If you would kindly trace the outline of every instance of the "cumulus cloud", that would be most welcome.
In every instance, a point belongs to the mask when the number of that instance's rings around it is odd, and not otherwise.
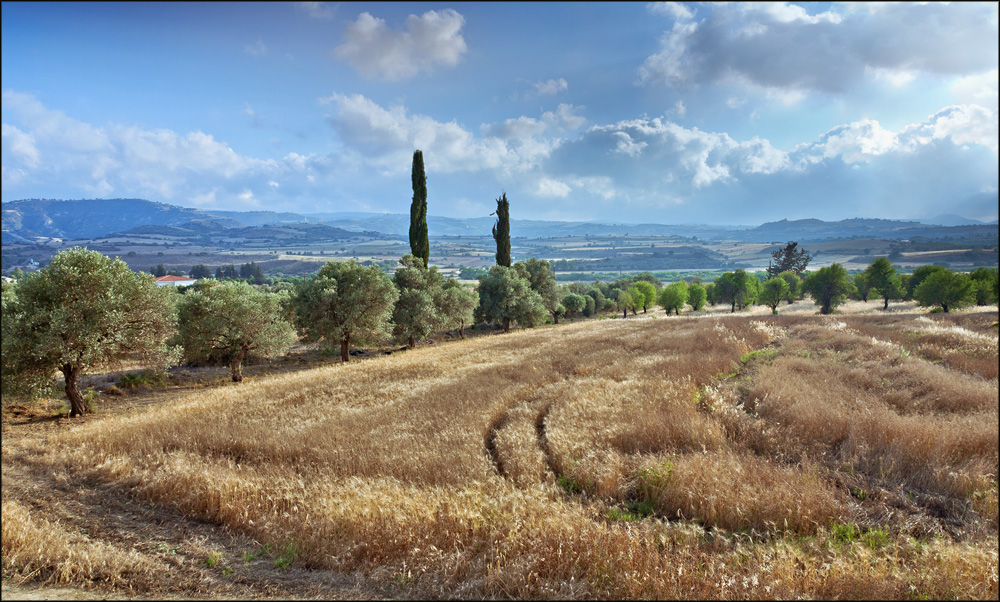
[[[660,51],[646,59],[639,71],[640,81],[680,87],[723,81],[735,82],[775,94],[787,104],[796,97],[780,96],[780,91],[798,93],[816,91],[838,94],[872,78],[901,86],[918,74],[945,76],[967,76],[984,72],[996,66],[998,41],[996,4],[964,3],[950,5],[897,3],[837,6],[823,12],[809,13],[813,6],[766,2],[716,5],[703,20],[678,19],[662,37]]]
[[[553,95],[557,93],[568,89],[568,83],[563,77],[558,79],[552,79],[542,82],[535,82],[532,85],[538,95]]]
[[[295,2],[296,6],[311,17],[318,19],[332,19],[336,13],[337,7],[327,2]]]
[[[181,133],[165,129],[147,129],[119,124],[97,127],[75,120],[61,111],[49,109],[31,95],[9,91],[3,93],[4,122],[2,126],[3,170],[2,186],[5,198],[22,190],[43,188],[48,196],[134,196],[182,204],[192,203],[240,208],[247,199],[244,193],[251,190],[252,201],[260,202],[281,190],[283,194],[293,195],[303,192],[299,182],[312,178],[321,182],[331,177],[332,167],[328,158],[291,154],[281,159],[258,159],[239,154],[227,144],[201,131]]]
[[[383,19],[377,18],[366,12],[361,13],[357,20],[348,24],[344,42],[332,51],[335,57],[348,63],[367,78],[394,81],[407,80],[422,72],[430,72],[435,64],[453,67],[458,64],[467,47],[461,31],[465,21],[463,16],[452,8],[441,11],[427,11],[422,16],[410,15],[406,21],[406,31],[395,31],[389,28]]]
[[[441,122],[427,115],[411,114],[401,104],[386,108],[359,94],[348,95],[334,94],[319,101],[336,106],[337,115],[328,117],[327,121],[344,144],[371,164],[391,173],[409,169],[408,156],[416,149],[423,149],[428,167],[444,172],[471,171],[494,169],[507,173],[529,169],[543,159],[560,140],[556,138],[543,138],[542,134],[552,129],[562,129],[578,126],[583,120],[572,105],[562,105],[554,112],[544,112],[540,120],[524,116],[510,119],[500,124],[485,124],[480,127],[481,136],[476,136],[455,121]]]

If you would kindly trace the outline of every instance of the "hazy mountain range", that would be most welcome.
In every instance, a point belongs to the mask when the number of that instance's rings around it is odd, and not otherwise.
[[[138,199],[51,200],[29,199],[2,203],[2,242],[34,242],[52,238],[68,240],[92,239],[141,227],[180,227],[206,229],[242,229],[270,225],[319,224],[352,232],[378,232],[386,235],[407,237],[410,216],[403,214],[343,213],[301,214],[264,211],[216,211],[195,209]],[[541,238],[572,235],[576,236],[669,235],[750,242],[815,241],[836,238],[942,238],[997,237],[997,220],[987,224],[955,215],[943,214],[934,218],[921,220],[850,219],[833,222],[811,219],[771,222],[756,226],[725,226],[646,224],[614,224],[587,222],[511,220],[512,238]],[[429,236],[489,236],[495,217],[463,218],[428,216]]]

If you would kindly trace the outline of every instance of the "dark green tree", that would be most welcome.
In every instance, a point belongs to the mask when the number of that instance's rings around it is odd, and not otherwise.
[[[429,265],[429,243],[427,221],[427,194],[426,179],[422,151],[414,150],[411,173],[412,189],[413,193],[410,211],[410,217],[409,238],[412,255],[421,259],[425,268]]]
[[[178,304],[178,336],[174,340],[184,348],[184,358],[189,361],[220,361],[230,366],[232,382],[242,382],[242,363],[249,357],[271,358],[282,353],[296,342],[294,327],[287,319],[287,311],[282,304],[288,293],[271,293],[242,281],[214,282],[210,280],[191,289]]]
[[[868,297],[871,290],[868,274],[864,272],[852,276],[852,281],[856,290],[855,297],[863,302],[867,303]]]
[[[71,418],[86,413],[88,409],[79,388],[81,379],[88,370],[127,360],[164,365],[176,359],[177,351],[165,344],[176,324],[172,296],[177,293],[170,287],[157,287],[150,275],[132,272],[122,260],[109,258],[96,251],[75,247],[57,254],[47,266],[19,280],[9,306],[6,298],[3,310],[3,369],[4,389],[35,393],[50,385],[54,371],[61,371],[64,377],[64,389],[71,406]]]
[[[906,293],[905,298],[909,300],[915,299],[915,290],[926,278],[935,273],[946,271],[947,268],[937,265],[925,265],[916,268],[910,277],[906,282]]]
[[[151,272],[154,277],[161,277],[167,275],[167,271],[163,263],[158,264],[158,265],[151,269]]]
[[[688,288],[688,305],[691,306],[694,311],[700,311],[705,306],[707,295],[705,287],[700,282],[692,282]]]
[[[677,281],[667,286],[660,290],[657,301],[665,310],[668,316],[672,310],[678,316],[681,310],[688,300],[689,292],[689,288],[686,282],[682,281]]]
[[[425,267],[421,258],[408,253],[399,260],[400,266],[395,270],[393,281],[400,294],[393,311],[393,334],[399,339],[407,342],[408,348],[414,348],[417,341],[429,335],[439,327],[440,321],[436,300],[440,298],[444,280],[435,266],[429,268]]]
[[[191,269],[189,273],[190,277],[196,279],[201,279],[212,278],[212,274],[211,270],[207,265],[203,264],[195,264]]]
[[[975,303],[976,293],[974,282],[966,275],[946,269],[932,273],[921,282],[914,291],[914,297],[920,306],[940,306],[944,313],[948,313],[950,309],[959,308]]]
[[[352,343],[361,345],[378,343],[390,334],[392,310],[398,297],[398,291],[388,276],[377,266],[364,267],[351,260],[347,262],[327,262],[314,277],[297,285],[295,302],[296,322],[308,341],[322,341],[329,347],[339,343],[342,361],[349,362],[349,350]]]
[[[900,299],[904,293],[899,275],[888,259],[884,257],[879,257],[872,261],[866,269],[865,273],[869,289],[877,292],[884,300],[883,310],[887,310],[889,299]]]
[[[457,328],[460,338],[464,339],[464,328],[473,322],[475,310],[479,302],[479,296],[477,291],[464,287],[455,278],[450,278],[445,281],[440,294],[436,301],[441,327],[446,329]]]
[[[528,280],[520,275],[515,268],[497,265],[492,267],[486,275],[480,276],[478,289],[479,297],[479,315],[482,321],[499,324],[505,332],[509,332],[511,323],[515,322],[523,327],[531,327],[544,322],[547,311],[540,295],[532,289]]]
[[[558,295],[555,276],[548,261],[530,257],[528,260],[518,262],[513,266],[523,278],[527,279],[532,289],[537,292],[542,299],[545,309],[552,315],[554,322],[558,324],[558,318],[565,310]]]
[[[992,269],[981,267],[970,273],[969,277],[974,283],[976,287],[976,304],[981,306],[986,305],[991,305],[997,303],[998,297],[998,270],[995,268]]]
[[[788,284],[786,280],[778,275],[764,282],[758,301],[759,303],[772,308],[772,314],[777,315],[777,307],[783,299],[787,296],[788,290]]]
[[[788,285],[788,292],[785,297],[788,304],[792,304],[794,300],[800,298],[801,294],[802,278],[792,270],[786,270],[778,274],[778,276],[784,279]]]
[[[489,215],[496,215],[497,220],[492,229],[492,235],[496,242],[497,249],[496,254],[496,262],[498,266],[511,267],[510,225],[509,222],[509,203],[504,192],[501,197],[496,200],[497,204],[497,210]]]
[[[755,302],[759,288],[759,280],[749,275],[743,269],[739,269],[734,272],[726,272],[715,281],[714,294],[715,303],[731,303],[731,312],[741,309]]]
[[[820,313],[829,314],[854,290],[846,271],[840,264],[835,263],[830,266],[821,269],[808,275],[804,281],[804,290],[812,296],[816,304],[821,306]]]
[[[788,242],[785,247],[772,252],[772,259],[769,263],[767,270],[769,277],[776,275],[784,271],[789,270],[794,271],[797,275],[801,275],[805,270],[811,258],[809,254],[803,249],[798,249],[798,242]]]

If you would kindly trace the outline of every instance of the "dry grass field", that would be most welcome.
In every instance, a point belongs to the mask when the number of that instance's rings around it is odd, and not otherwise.
[[[123,596],[245,596],[415,598],[957,598],[998,598],[998,373],[996,307],[933,315],[901,303],[885,314],[870,304],[850,304],[837,316],[817,316],[813,305],[799,302],[773,317],[766,311],[596,320],[483,337],[194,392],[182,399],[54,426],[33,437],[4,435],[3,568],[6,600],[8,584],[70,586]],[[111,516],[81,522],[87,512]]]

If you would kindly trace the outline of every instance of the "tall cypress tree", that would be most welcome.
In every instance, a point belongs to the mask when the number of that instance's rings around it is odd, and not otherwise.
[[[409,231],[410,246],[412,255],[421,259],[425,268],[429,265],[429,242],[426,218],[427,214],[427,196],[426,179],[423,160],[422,151],[416,149],[413,155],[411,176],[413,193],[410,215],[411,219]]]
[[[511,253],[510,238],[509,215],[509,203],[506,196],[504,192],[501,197],[496,200],[497,204],[497,211],[491,215],[497,215],[497,222],[493,225],[492,233],[497,245],[496,262],[499,266],[511,267]]]

